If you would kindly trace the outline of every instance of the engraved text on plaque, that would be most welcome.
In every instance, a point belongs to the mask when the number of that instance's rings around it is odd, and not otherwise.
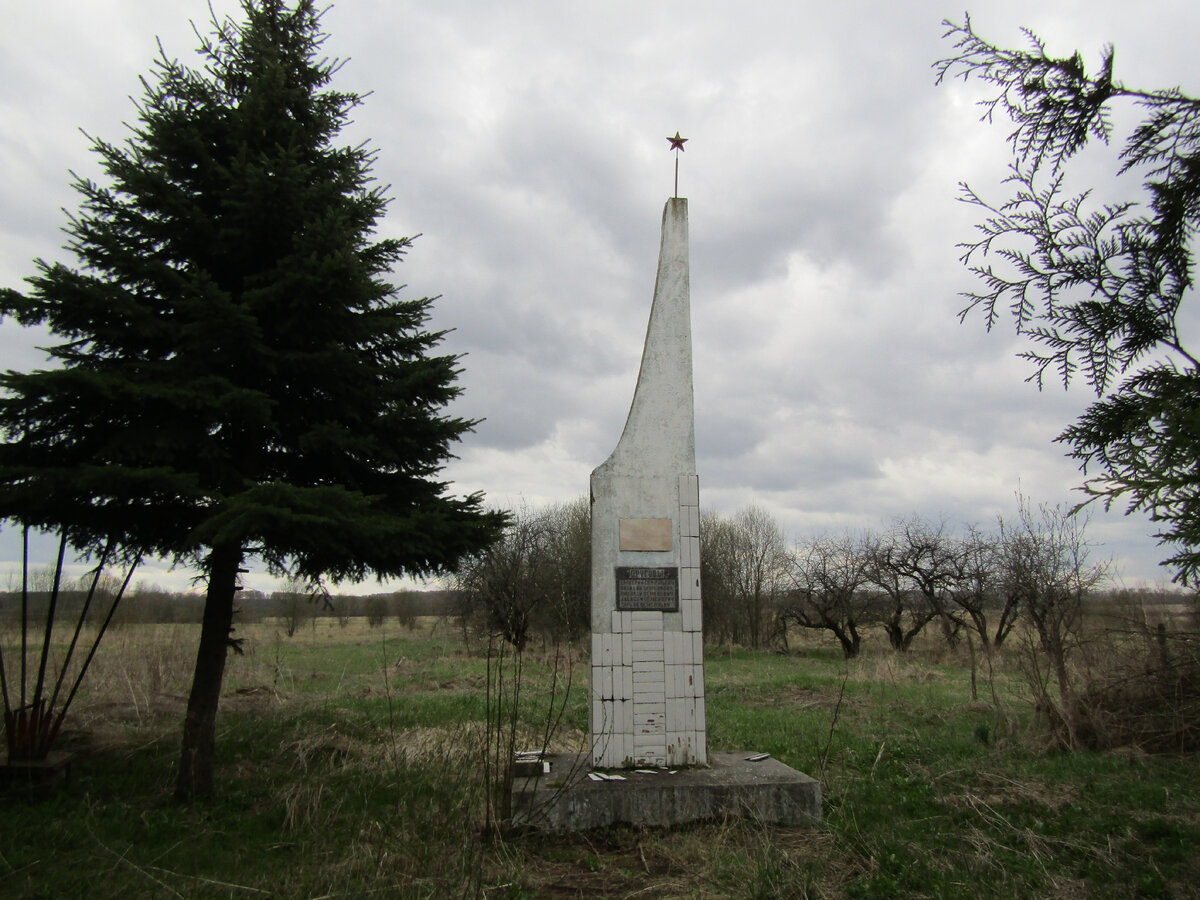
[[[631,567],[617,566],[616,571],[616,609],[626,611],[648,610],[674,612],[679,610],[678,567]]]

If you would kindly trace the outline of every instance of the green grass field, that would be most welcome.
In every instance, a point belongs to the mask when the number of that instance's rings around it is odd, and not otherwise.
[[[0,795],[0,897],[508,897],[1195,897],[1200,891],[1200,785],[1195,758],[1047,751],[1028,725],[1030,713],[1014,660],[997,659],[994,702],[984,672],[973,701],[967,662],[931,645],[899,657],[878,641],[848,663],[833,646],[800,640],[791,655],[709,647],[707,661],[709,747],[763,751],[822,780],[826,821],[820,829],[782,829],[736,820],[660,832],[617,829],[562,838],[488,834],[482,826],[487,663],[454,626],[425,619],[416,631],[322,620],[289,638],[271,624],[240,627],[247,653],[230,661],[219,725],[220,799],[207,805],[178,806],[170,795],[196,632],[188,626],[127,626],[107,636],[62,743],[77,756],[69,783],[46,798]],[[527,652],[523,722],[529,736],[538,734],[550,685],[549,648]],[[586,731],[586,659],[578,659],[555,747],[581,749]],[[3,633],[7,660],[14,635]]]

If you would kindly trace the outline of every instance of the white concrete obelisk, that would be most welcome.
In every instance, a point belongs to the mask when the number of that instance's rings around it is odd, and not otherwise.
[[[664,210],[658,274],[638,381],[625,429],[613,453],[591,476],[592,578],[592,638],[590,726],[594,767],[634,765],[682,766],[707,763],[701,610],[698,479],[696,473],[689,287],[687,199],[669,199]]]

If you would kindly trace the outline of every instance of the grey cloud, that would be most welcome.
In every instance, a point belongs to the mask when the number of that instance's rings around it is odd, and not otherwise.
[[[350,58],[338,86],[370,92],[345,139],[370,139],[379,152],[375,173],[394,198],[381,232],[422,235],[395,276],[407,296],[438,295],[432,325],[451,329],[443,350],[466,355],[456,414],[485,419],[450,467],[493,496],[575,496],[619,436],[634,385],[653,285],[662,202],[671,192],[674,164],[663,137],[678,128],[691,139],[681,159],[680,193],[690,198],[698,453],[707,505],[765,502],[790,528],[872,524],[915,511],[983,522],[1009,504],[1019,476],[1059,501],[1079,477],[1051,439],[1088,401],[1086,394],[1030,389],[1008,334],[985,335],[978,320],[957,325],[958,292],[970,285],[953,245],[969,235],[970,215],[951,201],[957,178],[999,178],[1005,158],[1003,125],[987,131],[968,104],[975,88],[933,88],[930,64],[949,49],[939,40],[946,9],[928,0],[830,4],[695,2],[396,2],[363,1],[330,8],[330,54]],[[66,170],[95,171],[77,127],[119,141],[160,33],[169,52],[187,60],[195,42],[186,20],[207,21],[207,4],[116,0],[102,7],[68,0],[28,7],[0,37],[0,110],[9,126],[0,144],[0,284],[16,288],[36,256],[59,258],[63,205],[72,206]],[[1066,53],[1116,40],[1122,76],[1137,84],[1194,84],[1189,36],[1200,23],[1200,10],[1155,0],[1137,7],[1103,0],[1082,16],[1032,0],[1018,0],[974,17],[998,41],[1020,42],[1019,25],[1031,25]],[[1117,518],[1103,522],[1108,536],[1151,574],[1157,552],[1147,522]],[[0,323],[2,365],[29,365],[40,339]]]

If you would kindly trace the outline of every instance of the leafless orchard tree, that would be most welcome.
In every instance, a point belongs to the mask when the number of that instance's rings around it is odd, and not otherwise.
[[[947,583],[953,570],[953,552],[943,523],[933,526],[918,517],[898,522],[884,535],[866,537],[863,546],[866,581],[881,592],[875,614],[893,649],[907,651],[915,637],[932,621],[941,616],[944,624],[947,601]]]
[[[1018,620],[1020,609],[1014,598],[1004,592],[1000,575],[1001,556],[999,537],[987,534],[972,524],[961,538],[946,537],[945,570],[937,603],[948,636],[953,635],[952,645],[962,631],[978,637],[986,653],[1000,647]]]
[[[715,512],[704,510],[701,514],[701,575],[704,631],[707,642],[718,643],[742,643],[741,623],[736,613],[737,605],[734,583],[733,570],[735,566],[736,542],[733,523]]]
[[[524,649],[531,633],[537,632],[553,640],[577,637],[588,625],[590,613],[590,511],[585,498],[570,503],[534,510],[523,508],[515,513],[500,540],[463,563],[454,582],[466,601],[468,611],[484,631],[497,634],[519,652]]]
[[[734,566],[732,572],[733,587],[751,644],[755,649],[767,641],[774,616],[774,608],[787,576],[789,561],[783,533],[776,520],[763,507],[749,506],[739,510],[733,517],[735,544]]]
[[[702,519],[702,541],[701,560],[706,629],[712,638],[759,648],[769,641],[775,622],[776,608],[787,582],[789,559],[783,533],[776,519],[762,507],[748,506],[739,510],[728,520],[707,512]]]
[[[462,565],[456,578],[456,588],[466,597],[472,615],[487,633],[495,633],[519,652],[526,647],[534,612],[547,598],[546,572],[549,540],[548,527],[542,516],[524,507],[515,513],[500,540],[474,555]]]
[[[910,595],[894,601],[890,616],[882,623],[894,647],[902,650],[901,641],[910,640],[929,622],[937,619],[949,646],[956,646],[963,632],[978,637],[986,653],[1001,645],[1016,623],[1021,609],[1018,600],[1004,590],[1001,575],[1001,538],[969,525],[961,537],[950,533],[945,521],[934,523],[916,516],[896,523],[886,536],[880,539],[872,556],[871,580],[890,594],[900,593],[907,585]],[[900,627],[907,620],[907,630]]]
[[[590,629],[591,557],[591,530],[590,505],[585,495],[575,500],[546,508],[543,512],[547,527],[547,563],[550,569],[546,574],[548,602],[535,617],[535,627],[554,640],[578,638]]]
[[[779,615],[784,625],[794,624],[803,628],[830,631],[838,640],[846,658],[854,658],[860,652],[862,635],[860,629],[870,621],[871,598],[864,588],[869,584],[867,558],[863,541],[849,534],[837,536],[825,536],[797,546],[793,559],[792,588],[789,599]]]
[[[1041,505],[1035,512],[1024,498],[1020,498],[1017,519],[1000,523],[1002,580],[1005,592],[1019,605],[1020,612],[1033,627],[1038,644],[1058,689],[1058,703],[1046,689],[1046,681],[1037,669],[1033,670],[1035,690],[1039,687],[1043,696],[1042,711],[1060,718],[1070,744],[1074,745],[1073,689],[1068,660],[1081,639],[1081,619],[1085,597],[1108,578],[1108,562],[1090,563],[1091,546],[1085,536],[1087,517],[1071,514],[1060,507]],[[1041,661],[1035,656],[1030,656],[1028,661],[1036,667]]]
[[[291,575],[285,581],[282,589],[272,592],[271,596],[275,613],[283,622],[288,637],[293,637],[303,624],[311,620],[315,628],[316,596],[305,579],[296,575]]]

